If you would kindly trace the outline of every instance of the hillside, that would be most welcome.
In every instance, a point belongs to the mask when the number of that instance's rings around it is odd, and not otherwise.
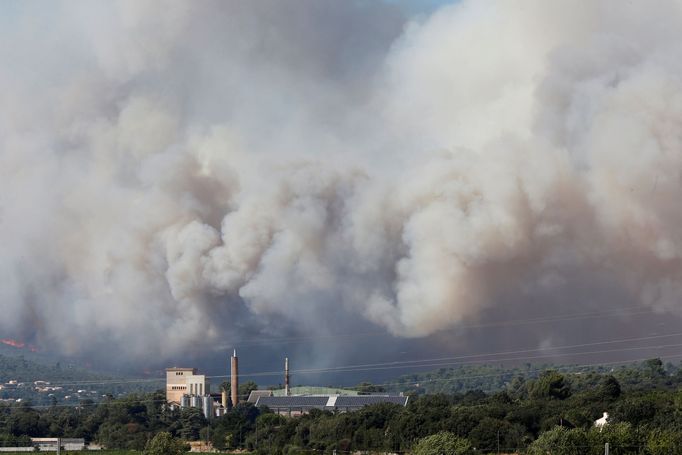
[[[147,392],[162,388],[163,380],[132,380],[125,378],[116,378],[70,365],[64,366],[57,362],[51,365],[47,365],[21,356],[15,356],[0,355],[0,400],[18,401],[29,401],[36,405],[49,405],[59,403],[77,403],[83,400],[98,401],[108,395],[118,396],[134,392]]]
[[[5,383],[11,380],[15,380],[19,382],[32,382],[37,380],[46,381],[94,381],[104,379],[111,379],[104,376],[71,366],[62,366],[58,361],[50,366],[25,358],[24,356],[12,357],[4,355],[0,355],[0,383]]]
[[[6,338],[0,338],[0,355],[10,357],[22,357],[35,362],[45,364],[55,364],[54,356],[40,351],[31,345],[27,345],[23,342]]]
[[[369,406],[354,412],[331,412],[316,410],[302,416],[277,415],[265,407],[257,408],[246,402],[227,411],[223,416],[207,421],[198,408],[172,409],[164,405],[164,393],[135,394],[107,400],[98,406],[64,406],[34,409],[21,405],[0,406],[0,445],[26,441],[27,435],[43,437],[52,436],[85,438],[110,448],[143,450],[150,439],[162,432],[168,432],[174,437],[193,441],[210,439],[215,448],[265,455],[324,453],[442,453],[479,454],[522,453],[529,455],[545,455],[602,454],[607,441],[614,455],[656,455],[679,454],[682,446],[682,418],[679,388],[682,377],[656,359],[620,368],[599,367],[590,372],[558,373],[556,365],[554,371],[542,371],[536,379],[513,379],[517,389],[493,394],[480,393],[423,395],[410,397],[405,407],[387,403]],[[436,452],[416,451],[420,439],[433,435],[459,443],[466,451],[440,450]],[[595,423],[607,411],[606,425],[597,427]],[[519,371],[536,369],[524,366],[514,369]],[[433,372],[441,376],[447,372]],[[625,382],[615,379],[616,374]]]
[[[442,368],[434,371],[404,375],[384,386],[388,391],[424,394],[443,393],[447,394],[464,393],[475,390],[490,393],[506,390],[513,391],[526,380],[535,379],[544,371],[554,370],[563,374],[574,390],[584,390],[594,386],[607,373],[617,379],[624,388],[650,389],[656,387],[669,387],[680,382],[682,375],[680,364],[676,365],[669,363],[664,365],[659,359],[652,359],[644,362],[614,366],[590,366],[545,364],[539,365],[526,364],[513,367],[502,365],[465,365],[449,368]]]

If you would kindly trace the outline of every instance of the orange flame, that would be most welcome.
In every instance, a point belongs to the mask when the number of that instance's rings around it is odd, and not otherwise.
[[[35,346],[31,345],[27,345],[27,344],[21,341],[16,340],[9,338],[2,338],[4,339],[0,339],[0,343],[20,349],[26,348],[30,351],[33,352],[37,352],[38,350]]]
[[[3,338],[5,339],[0,339],[0,342],[7,345],[18,348],[23,348],[25,347],[25,343],[15,340],[7,338]]]

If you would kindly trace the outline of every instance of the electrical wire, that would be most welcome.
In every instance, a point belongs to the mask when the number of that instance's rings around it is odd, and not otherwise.
[[[595,346],[643,341],[648,341],[682,336],[682,332],[668,334],[610,340],[605,340],[587,343],[559,346],[551,348],[539,348],[501,351],[450,357],[444,357],[375,363],[355,364],[322,368],[307,368],[290,371],[290,374],[323,374],[341,372],[353,372],[416,368],[475,364],[489,362],[502,362],[548,358],[599,354],[651,349],[664,349],[682,346],[682,344],[674,344],[651,346],[641,346],[591,351],[567,352],[553,352],[564,350]],[[141,383],[155,383],[164,382],[164,378],[125,378],[119,379],[84,381],[52,382],[48,385],[52,387],[124,384]],[[238,377],[242,378],[276,376],[283,374],[282,370],[240,373]],[[546,351],[553,351],[549,353],[536,356],[489,358],[493,357]],[[231,375],[207,375],[207,379],[220,379],[232,377]],[[481,360],[466,360],[479,358]]]
[[[501,377],[509,375],[508,371],[488,374],[478,375],[471,375],[438,379],[409,382],[377,383],[371,385],[378,386],[389,386],[394,385],[399,386],[414,385],[418,386],[425,383],[440,382],[451,382],[461,380],[495,377]],[[640,358],[608,362],[598,362],[567,366],[552,368],[542,367],[538,367],[525,370],[525,373],[545,371],[549,369],[559,371],[610,365],[626,365],[645,361],[650,359],[650,357]],[[112,401],[101,401],[90,404],[58,404],[30,406],[29,408],[41,409],[65,407],[80,408],[102,404],[123,406],[132,403],[142,404],[147,403],[166,402],[166,399],[155,400],[144,399],[140,400],[125,400],[120,402]],[[667,356],[670,358],[682,358],[682,354]],[[247,395],[240,395],[241,399]]]

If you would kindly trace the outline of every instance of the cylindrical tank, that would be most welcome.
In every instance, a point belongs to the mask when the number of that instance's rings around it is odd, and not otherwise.
[[[223,409],[227,409],[227,391],[224,389],[223,388],[221,395],[221,404],[223,408]]]
[[[202,404],[203,412],[206,419],[209,419],[213,417],[213,401],[211,396],[210,395],[206,395],[202,397],[203,404],[202,402]]]
[[[197,408],[201,407],[201,397],[196,395],[192,395],[190,401],[191,408],[192,407]]]
[[[181,398],[180,407],[183,408],[189,407],[190,403],[190,399],[188,395],[183,395]]]

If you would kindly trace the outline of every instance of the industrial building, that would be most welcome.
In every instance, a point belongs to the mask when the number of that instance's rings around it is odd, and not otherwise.
[[[181,368],[175,367],[166,369],[166,402],[172,407],[186,408],[190,407],[202,409],[206,418],[223,415],[228,408],[238,403],[238,359],[235,350],[231,359],[231,387],[232,391],[231,402],[227,402],[227,395],[224,390],[219,394],[210,394],[210,382],[205,375],[199,375],[196,368]]]
[[[347,412],[358,410],[368,405],[383,403],[392,403],[403,406],[407,405],[408,397],[392,395],[359,395],[356,391],[315,387],[298,387],[294,388],[290,387],[289,359],[286,357],[284,368],[284,388],[280,390],[258,390],[252,391],[247,401],[258,407],[266,406],[277,414],[292,416],[308,413],[313,409]],[[223,415],[227,410],[239,403],[239,385],[238,358],[235,350],[230,360],[230,384],[231,394],[229,403],[226,391],[223,390],[221,394],[211,394],[209,382],[205,375],[198,375],[196,368],[167,368],[166,373],[166,398],[169,405],[182,408],[191,407],[202,409],[206,418]]]
[[[346,389],[315,386],[298,386],[289,388],[289,394],[286,394],[286,389],[279,389],[269,390],[260,389],[251,391],[247,401],[255,405],[257,402],[259,397],[266,397],[295,396],[355,396],[360,395],[358,391]]]
[[[166,399],[168,403],[180,404],[184,395],[193,396],[201,396],[210,393],[210,384],[207,380],[205,375],[198,375],[196,368],[179,368],[175,367],[166,369]]]
[[[210,418],[214,416],[216,412],[215,409],[220,407],[220,402],[218,402],[216,407],[215,398],[210,393],[210,384],[205,375],[198,375],[196,368],[180,368],[175,367],[166,369],[166,401],[172,407],[194,407],[202,409],[205,417]]]
[[[314,409],[342,412],[347,412],[359,410],[366,406],[382,403],[391,403],[406,407],[408,401],[408,397],[391,395],[301,395],[297,396],[262,396],[257,398],[256,407],[265,406],[277,414],[293,416],[305,414]]]

